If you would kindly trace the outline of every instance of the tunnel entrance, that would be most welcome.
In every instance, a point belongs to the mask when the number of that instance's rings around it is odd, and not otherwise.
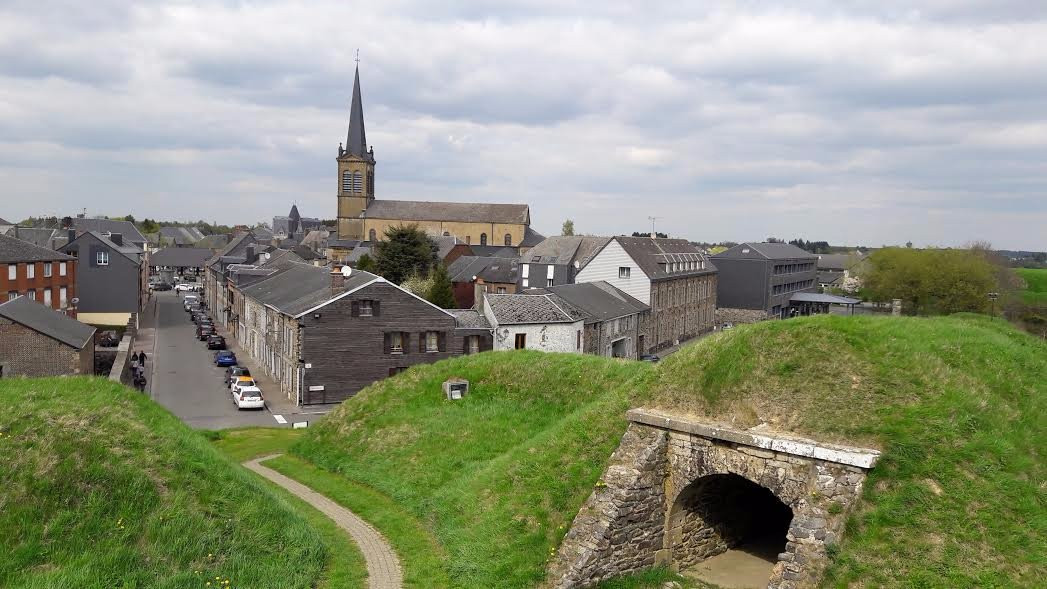
[[[793,515],[792,510],[768,489],[736,474],[716,474],[697,479],[680,493],[670,513],[667,532],[673,568],[722,587],[765,587],[779,554],[785,550],[786,537]]]

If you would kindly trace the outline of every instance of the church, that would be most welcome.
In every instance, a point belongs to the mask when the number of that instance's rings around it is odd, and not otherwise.
[[[414,224],[433,236],[455,237],[464,243],[480,246],[527,247],[541,241],[542,237],[530,229],[530,214],[528,204],[506,204],[383,200],[375,198],[375,159],[373,147],[367,146],[358,66],[353,86],[348,133],[345,145],[339,145],[337,161],[337,240],[330,240],[329,257],[333,260],[345,260],[348,253],[364,242],[382,240],[387,227]]]

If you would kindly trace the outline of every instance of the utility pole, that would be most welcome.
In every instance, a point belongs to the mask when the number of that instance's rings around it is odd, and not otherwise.
[[[987,294],[991,302],[991,318],[994,319],[995,317],[995,302],[998,297],[998,292],[991,292]]]

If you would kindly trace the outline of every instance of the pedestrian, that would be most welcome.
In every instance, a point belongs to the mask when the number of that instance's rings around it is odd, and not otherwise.
[[[146,355],[145,351],[141,351],[139,355],[139,361],[140,365],[144,368],[146,364]]]
[[[137,366],[139,362],[139,356],[137,352],[133,352],[133,353],[130,359],[130,364],[132,368],[138,367]]]

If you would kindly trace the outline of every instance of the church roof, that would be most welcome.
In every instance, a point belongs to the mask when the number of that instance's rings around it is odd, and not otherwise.
[[[365,218],[410,221],[441,221],[487,223],[524,224],[529,225],[529,205],[513,204],[441,202],[390,200],[374,200],[367,208],[363,215]],[[495,235],[489,237],[495,240]]]
[[[368,155],[363,114],[362,100],[360,86],[359,71],[357,66],[355,74],[354,84],[350,112],[350,120],[345,150],[347,154],[360,157],[367,157]]]

